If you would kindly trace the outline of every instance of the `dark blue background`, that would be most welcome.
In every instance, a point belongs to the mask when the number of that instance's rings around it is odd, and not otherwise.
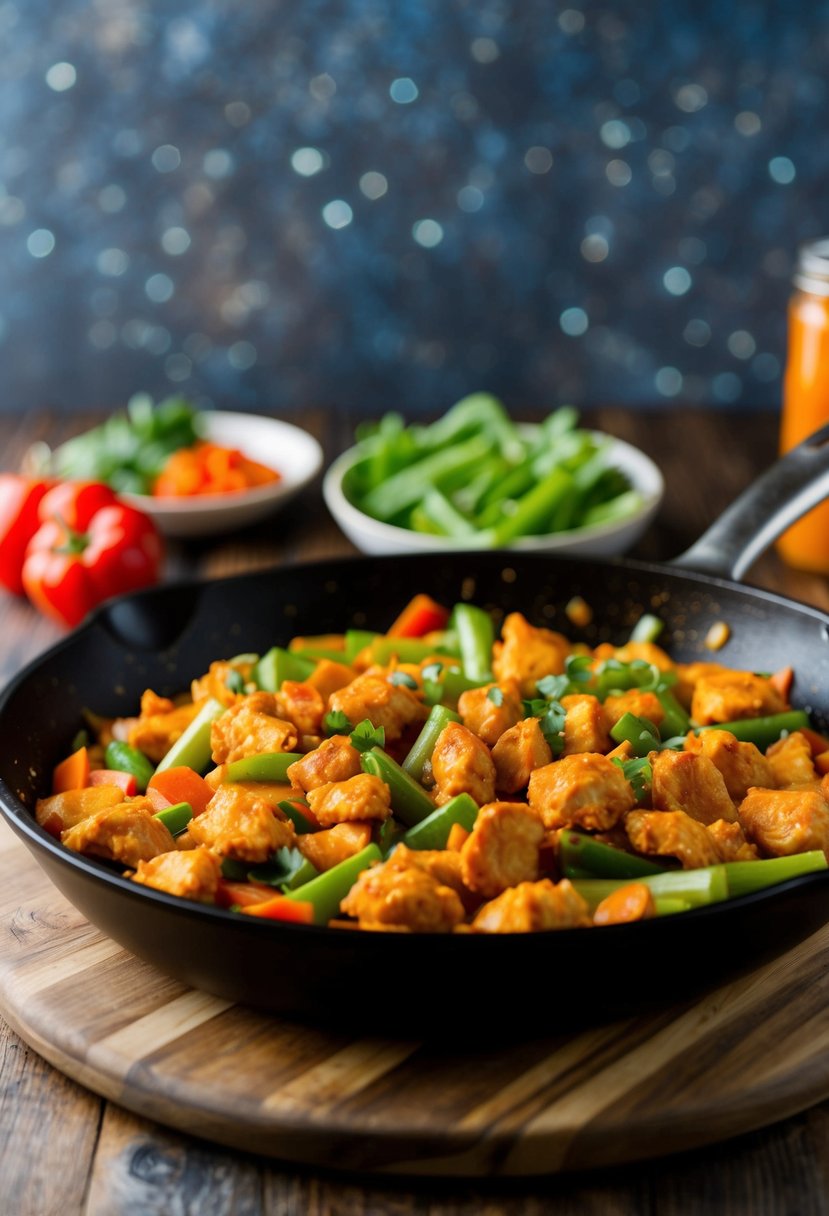
[[[748,0],[555,5],[542,0],[209,0],[174,5],[138,0],[0,0],[0,407],[116,405],[139,387],[160,395],[177,388],[214,404],[298,411],[307,403],[340,403],[344,408],[440,410],[469,389],[488,386],[516,408],[602,402],[772,405],[778,401],[790,272],[798,242],[829,231],[827,103],[829,4],[803,0],[767,8]]]

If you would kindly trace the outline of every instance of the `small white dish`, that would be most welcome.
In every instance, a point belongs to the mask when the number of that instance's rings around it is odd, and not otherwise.
[[[308,433],[299,427],[266,416],[228,411],[205,411],[199,415],[201,432],[204,438],[224,446],[238,449],[246,456],[272,468],[281,475],[278,481],[238,492],[177,498],[121,493],[120,497],[150,515],[164,535],[177,538],[203,536],[245,527],[281,508],[312,480],[321,467],[323,456],[319,443]]]
[[[510,544],[507,548],[528,552],[606,557],[624,553],[636,542],[655,517],[664,494],[664,481],[660,471],[653,461],[640,450],[622,440],[596,432],[597,437],[610,441],[606,452],[607,464],[625,473],[634,489],[641,495],[642,501],[638,512],[622,519],[587,527],[521,538]],[[348,499],[343,488],[343,481],[348,471],[360,457],[358,447],[351,447],[333,462],[323,480],[323,496],[334,519],[351,542],[364,553],[382,555],[422,552],[441,552],[474,548],[474,541],[429,535],[385,523],[365,514]]]

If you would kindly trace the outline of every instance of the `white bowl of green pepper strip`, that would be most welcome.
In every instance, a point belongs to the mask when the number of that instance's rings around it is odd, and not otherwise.
[[[331,514],[348,538],[364,553],[389,554],[480,548],[500,548],[591,556],[612,556],[625,552],[638,540],[655,516],[665,489],[660,469],[640,449],[607,434],[578,428],[576,411],[564,407],[537,425],[513,423],[497,400],[484,393],[465,398],[431,426],[407,426],[390,414],[331,465],[323,481],[323,494]]]

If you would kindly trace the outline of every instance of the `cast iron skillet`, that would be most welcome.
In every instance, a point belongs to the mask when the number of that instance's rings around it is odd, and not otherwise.
[[[122,945],[182,981],[237,1001],[291,1016],[388,1033],[469,1032],[498,1020],[540,1030],[615,1017],[682,998],[749,969],[808,935],[829,918],[829,875],[806,876],[770,891],[672,917],[612,928],[501,936],[408,935],[322,929],[257,921],[136,886],[105,865],[69,852],[36,825],[29,808],[49,787],[50,768],[68,748],[85,705],[105,714],[129,714],[148,685],[162,694],[182,689],[217,657],[265,649],[297,633],[318,634],[356,626],[386,627],[415,590],[425,591],[447,604],[468,598],[500,615],[518,608],[533,621],[574,634],[561,609],[577,593],[593,606],[596,618],[582,640],[622,642],[644,608],[666,621],[666,646],[679,661],[710,656],[701,643],[713,621],[726,620],[733,631],[723,661],[746,669],[796,668],[796,703],[810,707],[819,730],[829,728],[829,617],[807,606],[732,582],[785,526],[829,492],[829,426],[772,468],[694,547],[671,565],[551,559],[542,555],[495,553],[348,559],[263,572],[218,582],[167,586],[115,600],[19,674],[0,697],[0,809],[58,888],[85,916]]]

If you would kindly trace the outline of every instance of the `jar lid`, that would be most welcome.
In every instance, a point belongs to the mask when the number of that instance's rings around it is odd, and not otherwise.
[[[800,246],[798,253],[798,261],[794,277],[794,284],[801,290],[818,295],[829,296],[829,238],[822,238]]]

